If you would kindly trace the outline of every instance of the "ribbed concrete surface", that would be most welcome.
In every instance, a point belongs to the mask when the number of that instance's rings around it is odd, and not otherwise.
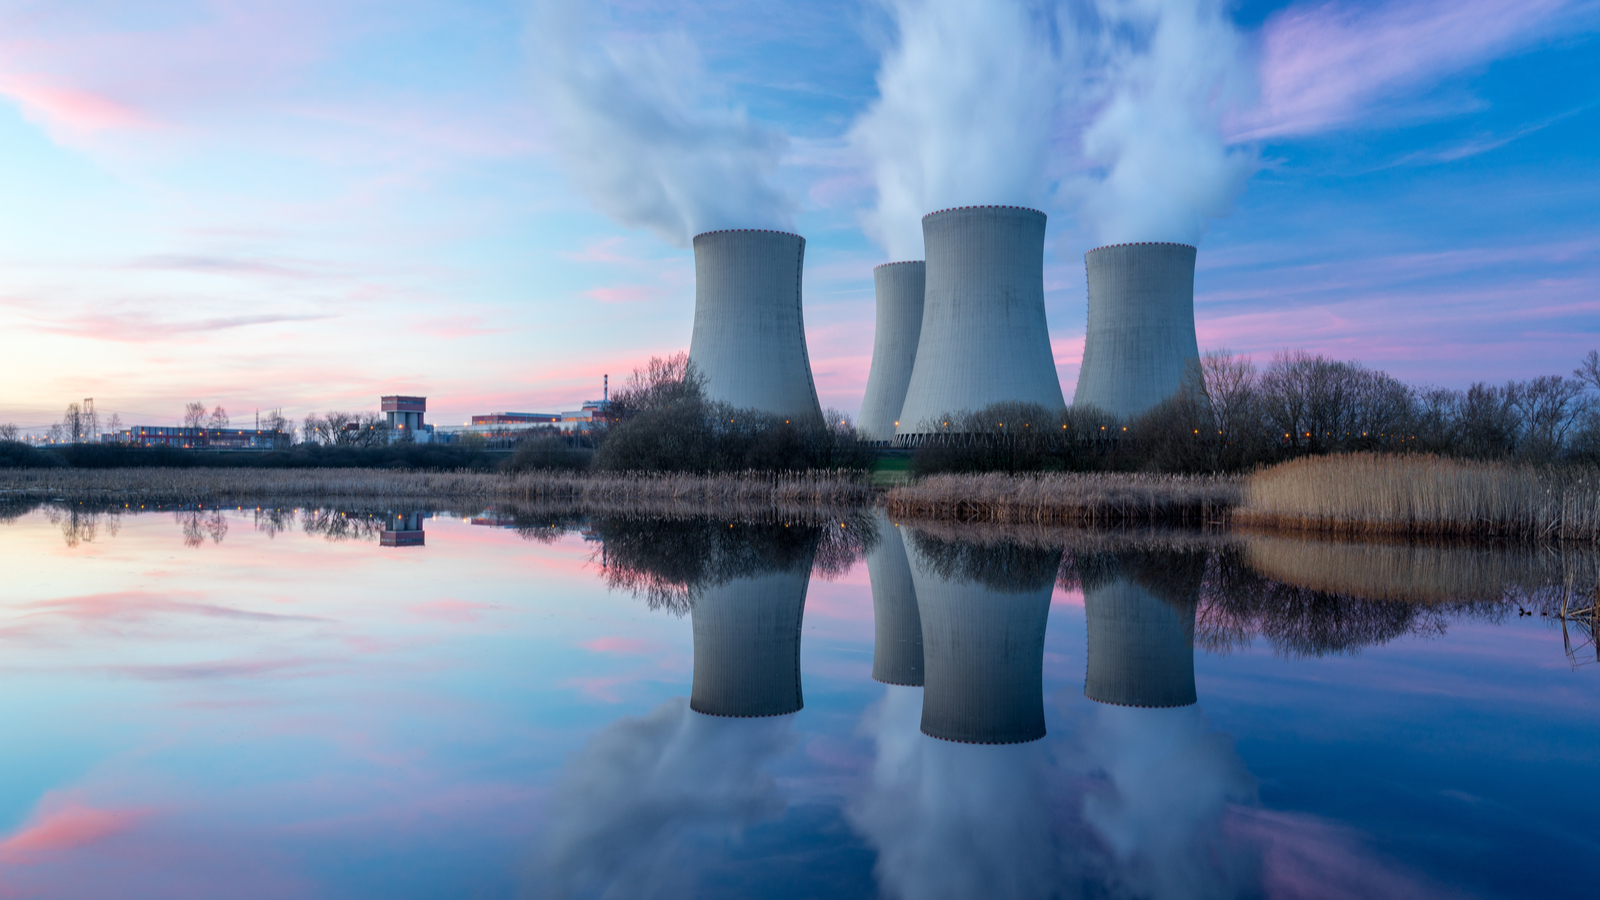
[[[693,680],[689,707],[697,712],[719,716],[752,717],[783,715],[803,708],[800,673],[800,644],[803,609],[810,571],[809,563],[782,573],[743,579],[705,591],[695,599],[691,611],[694,640]]]
[[[901,532],[880,509],[875,514],[879,535],[879,542],[866,559],[873,599],[875,638],[872,677],[882,683],[910,686],[923,686],[923,638],[916,594]]]
[[[926,254],[926,283],[922,329],[896,435],[919,434],[921,425],[943,413],[977,409],[998,402],[1030,402],[1055,411],[1065,406],[1051,351],[1043,299],[1042,262],[1046,217],[1043,212],[1013,207],[984,206],[938,211],[923,218]]]
[[[1053,579],[1007,592],[964,580],[940,578],[913,548],[908,555],[922,628],[924,664],[923,733],[942,740],[982,744],[1011,744],[1038,740],[1046,735],[1042,691],[1042,659]]]
[[[884,264],[874,269],[876,304],[876,327],[872,361],[858,423],[858,432],[866,440],[889,442],[893,440],[912,372],[922,325],[926,268],[923,260]]]
[[[805,239],[797,235],[773,231],[741,230],[704,233],[694,238],[696,277],[696,308],[689,356],[705,379],[710,399],[800,419],[820,420],[821,414],[809,364],[802,315],[801,279]]]
[[[1088,311],[1084,354],[1073,405],[1092,404],[1124,418],[1142,413],[1176,392],[1190,362],[1198,359],[1193,297],[1196,248],[1168,242],[1105,246],[1086,253]]]
[[[1193,666],[1193,639],[1196,605],[1193,599],[1175,604],[1156,597],[1125,576],[1084,590],[1088,637],[1085,695],[1098,702],[1135,707],[1178,707],[1197,703]]]

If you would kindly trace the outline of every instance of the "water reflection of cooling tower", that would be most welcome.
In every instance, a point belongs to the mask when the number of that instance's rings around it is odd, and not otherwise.
[[[1083,577],[1088,638],[1085,696],[1098,702],[1133,707],[1179,707],[1197,703],[1193,661],[1194,626],[1202,570],[1195,567],[1185,555],[1171,561],[1159,555],[1130,562],[1126,560],[1103,567],[1099,575]]]
[[[1033,741],[1046,736],[1041,678],[1045,632],[1060,551],[997,547],[966,547],[956,550],[922,538],[907,548],[923,638],[924,686],[922,732],[932,737],[964,743],[1005,744]],[[1028,556],[1018,566],[987,557]],[[953,553],[941,559],[942,550]]]
[[[804,602],[810,575],[810,559],[803,565],[773,574],[737,579],[707,589],[694,599],[691,610],[694,639],[693,683],[690,706],[696,712],[719,716],[744,717],[774,716],[796,712],[803,707],[800,674],[800,637]]]
[[[879,510],[875,515],[879,541],[866,560],[873,598],[875,638],[872,677],[879,682],[896,685],[923,686],[923,638],[915,588],[901,531]]]

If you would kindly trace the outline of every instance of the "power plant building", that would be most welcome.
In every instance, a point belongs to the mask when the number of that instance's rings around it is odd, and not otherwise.
[[[872,361],[857,427],[861,438],[869,441],[887,443],[894,440],[916,356],[922,325],[927,265],[922,260],[881,264],[873,270],[876,306],[876,323]]]
[[[1083,358],[1073,405],[1092,405],[1123,418],[1139,415],[1178,392],[1187,368],[1199,358],[1194,318],[1194,273],[1197,250],[1194,246],[1172,243],[1133,243],[1100,247],[1086,253],[1087,287],[1087,325]]]
[[[695,236],[696,304],[689,359],[704,378],[708,398],[738,407],[753,408],[802,421],[821,422],[821,412],[809,364],[802,313],[802,276],[805,239],[799,235],[769,230],[742,229],[709,232]]]
[[[1055,412],[1065,405],[1051,350],[1043,298],[1043,252],[1047,215],[1032,209],[1003,206],[978,206],[950,209],[928,214],[923,220],[926,255],[925,297],[916,356],[896,431],[898,441],[915,444],[941,414],[975,410],[999,402],[1033,403]]]

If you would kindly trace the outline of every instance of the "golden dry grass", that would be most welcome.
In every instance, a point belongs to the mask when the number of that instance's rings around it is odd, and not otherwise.
[[[883,500],[890,515],[907,518],[1040,525],[1219,524],[1240,496],[1240,481],[1232,477],[1101,473],[1066,473],[1035,475],[932,475],[913,485],[892,488]]]
[[[1423,455],[1349,454],[1298,459],[1254,473],[1245,482],[1243,503],[1234,512],[1233,521],[1239,525],[1356,536],[1371,535],[1472,536],[1528,540],[1600,540],[1600,471],[1589,468],[1543,468],[1512,464],[1473,462]]]

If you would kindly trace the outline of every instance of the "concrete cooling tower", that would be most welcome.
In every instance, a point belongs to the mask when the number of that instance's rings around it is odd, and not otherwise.
[[[874,269],[876,304],[876,326],[872,361],[858,423],[858,432],[865,441],[893,442],[914,364],[922,326],[926,267],[924,261],[907,261],[880,265]]]
[[[1036,403],[1052,411],[1065,406],[1050,347],[1043,298],[1042,265],[1046,218],[1043,212],[1017,207],[981,206],[950,209],[930,214],[923,219],[926,254],[926,283],[921,335],[896,434],[905,443],[915,443],[925,424],[942,414],[973,410],[998,402]]]
[[[1193,639],[1197,604],[1196,597],[1161,599],[1125,575],[1092,586],[1085,582],[1084,591],[1088,636],[1085,696],[1098,702],[1131,707],[1179,707],[1197,703],[1193,666]]]
[[[953,742],[980,744],[1015,744],[1042,739],[1046,734],[1042,687],[1042,665],[1046,627],[1055,573],[1036,582],[1007,587],[940,573],[922,553],[910,547],[908,555],[923,633],[924,689],[921,731],[929,736]]]
[[[777,716],[795,712],[803,707],[800,674],[800,645],[803,608],[810,575],[810,562],[779,573],[739,579],[708,589],[694,599],[691,609],[693,632],[693,675],[690,708],[702,714],[733,717]]]
[[[873,600],[875,637],[872,677],[882,683],[907,686],[923,686],[923,639],[915,589],[904,543],[899,530],[880,509],[875,512],[879,541],[866,559]]]
[[[1094,405],[1123,418],[1139,415],[1177,392],[1188,365],[1198,359],[1193,300],[1196,247],[1172,243],[1137,243],[1100,247],[1086,253],[1088,313],[1084,353],[1073,405]]]
[[[713,400],[774,413],[799,420],[821,422],[821,414],[809,364],[802,314],[801,281],[805,240],[798,235],[773,231],[748,229],[707,232],[693,238],[696,274],[696,306],[689,358],[705,378],[707,394]]]

